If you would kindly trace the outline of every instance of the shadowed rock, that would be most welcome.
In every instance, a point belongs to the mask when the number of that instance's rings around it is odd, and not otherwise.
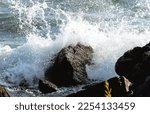
[[[132,94],[132,92],[130,88],[132,85],[131,81],[130,83],[129,80],[124,77],[115,77],[113,78],[112,78],[103,82],[98,83],[84,87],[83,90],[80,91],[76,93],[74,93],[70,95],[67,96],[69,97],[122,97],[131,96]]]
[[[150,74],[150,44],[145,45],[147,46],[141,47],[137,47],[133,49],[128,51],[121,57],[120,57],[116,63],[115,68],[117,74],[121,76],[125,76],[132,82],[137,85],[142,84],[145,80]]]
[[[150,96],[150,92],[148,91],[150,86],[150,77],[149,79],[150,73],[150,43],[142,47],[135,47],[134,49],[127,51],[124,55],[119,58],[116,64],[115,69],[116,69],[116,73],[121,76],[126,76],[134,85],[134,96]]]
[[[141,84],[136,86],[134,89],[135,89],[134,92],[134,97],[150,97],[150,90],[149,92],[150,84],[150,76],[148,76],[145,81],[145,82]]]
[[[54,92],[58,90],[57,86],[50,82],[46,80],[39,80],[39,90],[43,93],[45,94],[48,93]]]
[[[86,68],[86,64],[90,64],[92,58],[93,50],[90,46],[85,46],[81,44],[77,44],[76,46],[69,46],[62,49],[58,54],[58,56],[57,56],[53,66],[47,69],[46,73],[45,74],[46,79],[47,79],[58,86],[68,86],[77,84],[86,83],[88,82]]]

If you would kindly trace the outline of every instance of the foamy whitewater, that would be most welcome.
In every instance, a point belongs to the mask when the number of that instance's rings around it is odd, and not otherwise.
[[[150,42],[150,0],[0,0],[0,69],[0,85],[6,86],[9,90],[12,96],[42,96],[37,89],[37,79],[43,79],[45,71],[52,62],[54,57],[62,48],[71,44],[75,45],[80,42],[86,45],[90,45],[94,50],[94,56],[92,61],[93,65],[87,66],[88,78],[93,79],[100,80],[104,80],[116,76],[114,68],[115,64],[117,60],[124,52],[137,46],[143,46]],[[49,96],[62,96],[67,93],[71,91],[76,91],[78,87],[72,88],[61,88],[59,92],[50,94]],[[30,89],[23,89],[18,87],[19,84],[26,80],[29,84]]]

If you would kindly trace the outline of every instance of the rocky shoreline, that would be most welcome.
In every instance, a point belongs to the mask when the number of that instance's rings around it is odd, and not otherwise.
[[[71,45],[62,49],[55,58],[54,60],[54,64],[47,69],[45,73],[45,79],[43,80],[39,80],[39,90],[44,94],[45,94],[58,91],[60,87],[72,87],[80,84],[84,84],[88,85],[84,87],[79,91],[66,96],[67,97],[146,97],[150,96],[150,92],[148,91],[150,87],[150,43],[142,47],[136,47],[124,53],[117,61],[115,66],[115,70],[118,75],[113,78],[106,80],[102,82],[97,82],[92,84],[90,83],[94,80],[90,80],[87,78],[86,65],[87,65],[93,64],[91,62],[93,55],[94,51],[93,51],[92,47],[83,45],[79,43],[75,46]],[[8,97],[10,96],[6,89],[4,87],[0,87],[0,97]]]

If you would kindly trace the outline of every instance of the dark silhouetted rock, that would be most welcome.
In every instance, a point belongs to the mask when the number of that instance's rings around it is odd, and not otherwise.
[[[142,47],[137,47],[131,50],[126,52],[123,56],[119,58],[117,62],[115,67],[116,71],[117,74],[122,76],[126,76],[133,84],[134,90],[134,96],[150,96],[150,92],[148,91],[150,87],[150,43]]]
[[[42,81],[44,80],[39,80],[39,90],[43,93],[45,94],[48,93],[54,92],[58,90],[57,86],[50,82],[46,80]]]
[[[134,97],[150,97],[150,90],[149,92],[150,84],[150,76],[148,76],[145,81],[145,82],[141,84],[136,86],[134,89],[135,89],[134,92]]]
[[[77,44],[76,46],[69,46],[65,48],[62,49],[58,54],[58,56],[57,56],[53,66],[48,69],[45,74],[46,78],[47,79],[58,86],[68,86],[77,84],[86,83],[88,82],[86,68],[86,64],[88,64],[90,63],[92,58],[93,50],[90,46],[85,46],[81,44]]]
[[[10,97],[10,96],[5,88],[0,86],[0,97]]]
[[[131,96],[133,93],[130,88],[132,85],[131,81],[130,83],[129,80],[124,77],[115,77],[113,78],[112,78],[103,82],[98,83],[84,87],[83,90],[80,91],[76,93],[74,93],[70,95],[67,96],[69,97],[122,97]]]
[[[126,76],[130,81],[136,85],[143,84],[141,83],[145,82],[145,80],[150,74],[150,44],[145,45],[147,46],[141,47],[137,47],[131,50],[126,52],[122,57],[120,57],[116,63],[115,69],[117,74],[121,76]]]

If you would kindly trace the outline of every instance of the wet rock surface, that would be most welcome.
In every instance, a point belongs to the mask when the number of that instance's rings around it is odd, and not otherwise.
[[[4,87],[0,86],[0,97],[10,97],[9,93],[7,91]]]
[[[39,80],[39,90],[43,93],[45,94],[57,91],[58,90],[57,86],[50,82],[46,80]]]
[[[67,86],[79,84],[88,83],[89,80],[87,78],[86,65],[89,64],[90,64],[92,58],[93,50],[90,46],[85,46],[81,44],[77,44],[76,46],[69,46],[62,49],[58,54],[56,58],[53,66],[47,69],[46,73],[45,74],[46,79],[47,79],[58,86]]]

